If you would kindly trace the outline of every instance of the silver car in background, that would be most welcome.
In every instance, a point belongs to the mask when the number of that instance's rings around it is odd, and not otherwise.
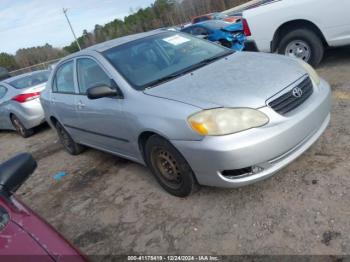
[[[34,132],[33,128],[45,122],[44,113],[40,101],[40,94],[45,88],[50,72],[45,70],[42,70],[24,74],[6,79],[0,83],[0,129],[5,130],[15,130],[24,138],[31,136]]]
[[[74,155],[83,151],[83,145],[99,149],[149,166],[156,179],[167,192],[180,197],[188,196],[200,185],[223,187],[237,187],[247,185],[267,178],[294,160],[310,147],[322,135],[330,120],[331,94],[329,85],[308,65],[302,61],[277,55],[233,51],[224,47],[182,33],[163,30],[158,30],[117,39],[93,46],[64,58],[55,68],[41,97],[47,121],[57,130],[59,138],[68,152]]]

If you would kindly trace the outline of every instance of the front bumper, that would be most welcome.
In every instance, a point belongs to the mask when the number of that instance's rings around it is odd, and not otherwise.
[[[244,186],[265,179],[269,177],[290,163],[297,158],[303,153],[320,137],[327,127],[330,121],[331,93],[329,85],[322,80],[320,86],[315,88],[313,95],[304,103],[296,109],[284,116],[279,115],[269,107],[259,109],[270,117],[270,124],[263,127],[249,130],[235,134],[218,137],[206,137],[201,141],[172,141],[175,147],[181,152],[188,162],[195,174],[199,184],[204,185],[230,188]],[[259,171],[241,176],[235,177],[226,177],[222,175],[222,171],[242,169],[249,167],[257,167]]]

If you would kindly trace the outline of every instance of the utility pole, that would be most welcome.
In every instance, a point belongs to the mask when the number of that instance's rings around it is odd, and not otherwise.
[[[81,48],[76,36],[74,32],[73,28],[67,15],[67,13],[68,9],[64,8],[63,7],[63,12],[66,18],[70,28],[75,39],[77,45],[79,49],[80,51],[81,49]]]

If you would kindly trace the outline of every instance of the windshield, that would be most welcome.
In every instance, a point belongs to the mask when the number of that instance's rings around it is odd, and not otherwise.
[[[50,72],[48,71],[40,71],[42,72],[32,73],[32,74],[21,77],[19,77],[9,83],[9,84],[17,89],[22,89],[31,87],[47,82]]]
[[[183,74],[193,70],[203,63],[203,61],[207,60],[227,54],[231,54],[232,51],[215,44],[209,42],[189,35],[177,32],[168,32],[170,31],[133,41],[104,51],[103,54],[124,78],[137,90],[143,90],[159,80],[164,79],[170,76],[175,75],[180,72]]]

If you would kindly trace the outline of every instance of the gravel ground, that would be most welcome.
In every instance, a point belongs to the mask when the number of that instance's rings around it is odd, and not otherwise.
[[[76,157],[68,156],[57,141],[56,134],[46,126],[39,128],[37,134],[28,139],[22,139],[12,132],[0,132],[1,161],[16,153],[25,151],[32,152],[39,162],[38,169],[19,191],[18,196],[84,252],[89,255],[104,254],[315,254],[326,254],[339,255],[350,254],[350,117],[350,48],[328,51],[325,60],[318,70],[321,76],[331,83],[333,91],[333,114],[331,124],[320,140],[299,159],[270,179],[251,186],[232,190],[212,188],[204,188],[188,199],[178,199],[167,194],[159,187],[148,170],[143,166],[91,149]],[[60,171],[64,171],[68,174],[59,181],[54,180],[53,176]]]

